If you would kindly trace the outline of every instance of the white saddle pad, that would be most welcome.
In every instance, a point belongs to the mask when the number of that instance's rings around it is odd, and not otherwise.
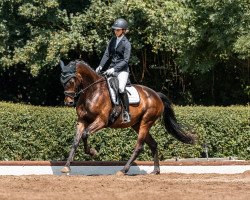
[[[140,101],[139,93],[138,92],[134,86],[129,86],[131,87],[126,87],[127,92],[129,100],[129,103],[132,104],[138,104]]]
[[[131,104],[138,104],[140,101],[139,93],[137,91],[134,86],[129,86],[131,87],[126,87],[127,92],[130,105]],[[116,96],[114,91],[111,87],[110,89],[110,94],[112,102],[116,105],[119,105],[119,99],[116,99]]]

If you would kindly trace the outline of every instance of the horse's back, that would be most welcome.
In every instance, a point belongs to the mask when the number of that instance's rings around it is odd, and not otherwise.
[[[144,110],[151,109],[155,109],[155,113],[156,112],[161,114],[162,113],[164,109],[164,105],[159,95],[152,89],[146,86],[134,84],[133,85],[137,90],[139,94],[140,98],[140,105],[143,109]]]
[[[133,84],[133,85],[136,89],[138,92],[140,96],[141,97],[146,98],[144,97],[149,98],[155,98],[155,100],[161,101],[161,99],[157,93],[157,92],[150,88],[149,87],[137,84]]]

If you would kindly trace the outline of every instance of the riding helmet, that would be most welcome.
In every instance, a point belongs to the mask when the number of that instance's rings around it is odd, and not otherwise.
[[[128,28],[128,24],[126,20],[121,18],[120,18],[116,20],[115,21],[113,25],[112,24],[112,29],[127,29]]]

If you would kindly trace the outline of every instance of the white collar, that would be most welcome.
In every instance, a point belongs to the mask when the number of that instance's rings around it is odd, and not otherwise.
[[[124,36],[124,35],[121,36],[116,38],[116,44],[115,49],[117,47],[119,43],[122,39]]]
[[[118,42],[121,41],[124,36],[124,35],[121,36],[116,38]]]

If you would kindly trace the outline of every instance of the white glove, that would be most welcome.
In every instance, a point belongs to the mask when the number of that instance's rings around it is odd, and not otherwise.
[[[108,75],[114,75],[115,71],[114,68],[111,68],[109,69],[103,74]]]
[[[102,69],[102,66],[98,66],[95,71],[97,72],[95,73],[100,73]]]

